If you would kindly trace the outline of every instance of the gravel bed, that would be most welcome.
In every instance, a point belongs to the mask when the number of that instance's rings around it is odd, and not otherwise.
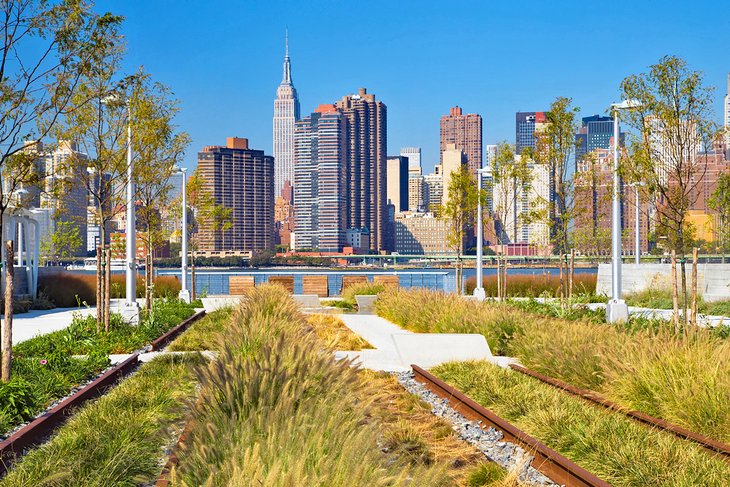
[[[532,467],[530,463],[532,456],[521,447],[510,442],[502,441],[502,432],[490,426],[486,429],[482,427],[481,422],[471,421],[449,406],[448,400],[443,399],[431,391],[424,385],[414,379],[413,371],[395,373],[400,384],[409,392],[418,396],[432,407],[432,413],[449,421],[460,438],[476,447],[490,460],[509,471],[519,467],[519,481],[533,485],[558,486],[554,482]]]

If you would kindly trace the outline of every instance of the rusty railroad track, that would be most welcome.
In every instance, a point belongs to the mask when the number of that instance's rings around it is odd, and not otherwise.
[[[518,445],[533,455],[532,466],[556,483],[572,487],[610,487],[609,483],[601,479],[537,440],[507,421],[480,405],[460,391],[454,388],[417,365],[412,365],[415,379],[422,383],[430,390],[441,397],[448,400],[451,406],[470,420],[481,421],[484,425],[493,427],[503,433],[503,439]]]
[[[730,445],[721,442],[666,421],[635,410],[630,410],[614,402],[607,399],[595,392],[578,388],[558,379],[552,378],[516,364],[509,364],[512,369],[541,381],[554,387],[579,397],[589,402],[620,413],[649,426],[669,432],[681,438],[694,442],[708,450],[730,461]]]
[[[5,439],[0,442],[0,478],[11,468],[13,463],[29,449],[43,443],[52,435],[55,430],[74,414],[77,409],[87,402],[104,394],[122,378],[132,372],[138,366],[140,352],[134,352],[128,358],[112,367],[68,397]],[[159,350],[163,348],[183,332],[193,323],[206,315],[204,310],[189,317],[152,342],[152,350]]]

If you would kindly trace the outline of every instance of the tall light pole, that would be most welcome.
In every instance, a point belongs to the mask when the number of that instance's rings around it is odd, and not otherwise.
[[[606,308],[606,318],[609,323],[624,321],[628,320],[628,308],[625,302],[621,297],[621,225],[620,198],[619,153],[619,110],[639,107],[640,103],[634,100],[625,100],[620,103],[612,104],[612,113],[614,120],[613,184],[612,207],[612,294]]]
[[[124,309],[122,314],[128,321],[136,323],[139,321],[139,306],[136,300],[136,274],[137,270],[136,261],[136,211],[134,198],[135,190],[135,186],[133,177],[134,165],[132,149],[132,123],[131,100],[127,98],[128,126],[127,165],[126,210],[126,300]]]
[[[182,210],[181,235],[182,239],[181,250],[181,290],[179,293],[179,299],[180,299],[187,303],[191,303],[191,297],[190,292],[187,288],[187,268],[188,236],[187,213],[186,188],[186,168],[178,168],[178,172],[182,175]]]
[[[481,195],[482,191],[482,174],[485,170],[485,168],[477,169],[478,200],[477,213],[477,246],[476,269],[476,282],[473,296],[482,302],[486,297],[486,293],[483,287],[483,230],[482,207]]]
[[[635,257],[635,264],[640,264],[641,249],[640,246],[640,214],[639,191],[639,187],[645,184],[642,182],[636,182],[631,185],[635,190]]]

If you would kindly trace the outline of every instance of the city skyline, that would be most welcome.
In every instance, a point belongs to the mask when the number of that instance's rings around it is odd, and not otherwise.
[[[439,158],[439,117],[457,103],[467,112],[481,114],[484,120],[484,145],[503,140],[513,142],[513,118],[516,111],[545,111],[556,96],[572,96],[582,116],[603,115],[611,102],[617,101],[619,82],[628,75],[644,71],[664,54],[677,54],[705,73],[705,83],[715,87],[715,116],[721,124],[727,66],[717,62],[728,49],[722,23],[708,28],[704,14],[714,2],[701,2],[678,20],[671,1],[658,10],[647,4],[554,9],[534,2],[519,10],[508,5],[482,5],[457,2],[449,7],[453,22],[460,26],[459,35],[434,41],[430,33],[440,28],[443,10],[438,3],[374,3],[368,8],[378,15],[362,17],[366,39],[346,36],[351,7],[326,2],[327,35],[308,27],[320,10],[294,4],[225,5],[224,9],[200,9],[186,3],[143,5],[113,0],[98,3],[98,8],[119,12],[129,19],[124,28],[130,50],[126,64],[130,72],[141,64],[163,82],[170,85],[183,103],[178,125],[192,134],[185,165],[193,168],[196,151],[222,134],[236,134],[247,137],[268,154],[273,154],[271,126],[262,122],[272,117],[272,96],[281,77],[282,38],[288,25],[302,113],[310,113],[321,103],[366,85],[390,107],[388,154],[397,154],[403,146],[422,146],[424,174],[430,172]],[[180,44],[159,42],[214,17],[217,28],[202,46],[196,39],[180,38]],[[224,77],[201,76],[207,69],[234,53],[246,61],[231,67],[232,75]],[[606,26],[605,43],[592,43],[590,62],[582,62],[575,52],[602,26]],[[261,19],[242,36],[234,21],[242,15]],[[373,61],[366,70],[351,53],[365,46]],[[172,21],[161,26],[155,19],[164,12]],[[515,35],[517,25],[533,33],[529,36]],[[209,117],[211,107],[216,108],[217,117]],[[393,76],[400,68],[405,76]],[[537,56],[537,48],[548,51]]]

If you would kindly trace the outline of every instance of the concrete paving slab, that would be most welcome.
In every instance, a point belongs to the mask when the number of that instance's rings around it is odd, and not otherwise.
[[[425,368],[430,368],[451,361],[478,360],[490,360],[492,356],[489,346],[484,336],[480,334],[394,334],[392,336],[401,364],[415,364]]]
[[[517,360],[507,357],[493,357],[486,340],[483,335],[471,334],[418,334],[410,332],[376,315],[344,314],[339,316],[349,328],[369,342],[375,348],[359,351],[337,351],[334,357],[339,360],[346,359],[361,367],[379,371],[393,372],[410,370],[410,365],[414,363],[423,367],[432,367],[448,361],[461,360],[487,360],[503,367]]]
[[[299,306],[303,308],[321,308],[322,306],[318,295],[314,294],[296,294],[291,296]]]
[[[228,307],[235,307],[239,305],[243,296],[208,296],[210,297],[201,298],[202,303],[206,313],[210,313],[216,310]]]
[[[97,308],[58,308],[50,310],[32,310],[26,313],[13,315],[13,345],[31,338],[63,329],[69,326],[73,320],[74,314],[79,314],[80,316],[95,315]]]

